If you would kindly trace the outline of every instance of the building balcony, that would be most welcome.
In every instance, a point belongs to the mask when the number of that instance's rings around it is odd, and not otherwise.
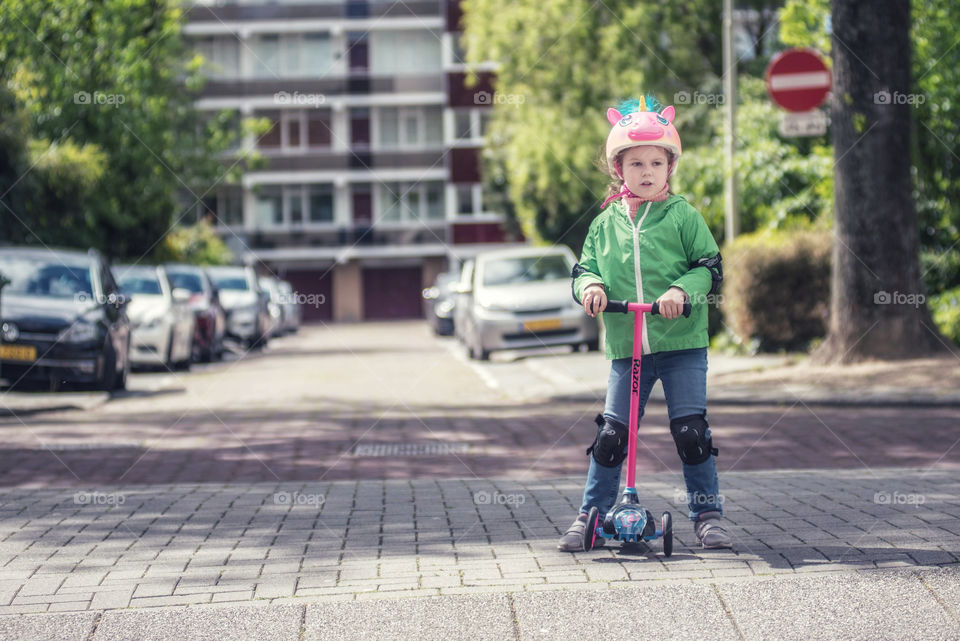
[[[378,1],[364,2],[349,0],[341,2],[327,2],[284,4],[271,3],[253,4],[226,4],[218,6],[194,6],[187,13],[187,20],[192,23],[264,20],[282,20],[327,19],[336,20],[426,17],[442,17],[442,3],[437,0],[416,0],[389,2]]]
[[[376,77],[363,74],[346,76],[321,78],[284,78],[208,79],[197,97],[201,99],[222,98],[235,98],[239,99],[261,97],[273,102],[275,106],[283,106],[274,98],[278,93],[313,95],[320,94],[326,97],[345,95],[420,93],[444,92],[444,79],[442,74],[398,76],[382,76]]]

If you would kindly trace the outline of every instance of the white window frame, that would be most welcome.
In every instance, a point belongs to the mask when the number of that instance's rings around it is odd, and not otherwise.
[[[413,183],[409,181],[386,181],[376,184],[373,194],[374,226],[382,229],[399,228],[406,228],[411,226],[424,225],[428,226],[446,223],[446,216],[434,218],[429,217],[427,193],[428,183],[435,182],[442,188],[438,191],[444,198],[443,181],[434,181],[426,180],[417,182],[415,187],[411,189]],[[401,197],[399,220],[387,220],[383,218],[384,204],[384,197],[389,190],[388,183],[397,183],[401,186],[397,195]],[[417,193],[419,200],[419,209],[415,217],[408,217],[407,212],[409,207],[405,205],[407,197],[413,192]],[[446,201],[441,206],[445,212]]]

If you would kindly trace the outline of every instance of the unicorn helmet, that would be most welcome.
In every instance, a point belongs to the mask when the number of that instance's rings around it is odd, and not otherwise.
[[[607,118],[612,127],[607,139],[605,154],[610,172],[615,175],[622,176],[622,171],[617,165],[617,155],[628,148],[639,146],[660,146],[671,150],[675,156],[670,172],[671,177],[675,171],[682,151],[679,134],[672,123],[675,117],[674,106],[667,106],[658,112],[648,110],[648,99],[651,104],[650,108],[654,109],[660,104],[651,96],[647,98],[640,96],[634,111],[627,111],[633,108],[632,101],[621,104],[619,108],[610,108],[607,112]]]

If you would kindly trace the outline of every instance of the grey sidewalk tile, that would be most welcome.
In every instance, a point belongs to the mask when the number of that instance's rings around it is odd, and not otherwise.
[[[136,611],[106,612],[92,641],[167,641],[171,639],[189,639],[193,641],[247,641],[253,639],[265,641],[298,641],[303,613],[302,606],[253,607],[224,605],[215,607],[191,608],[170,608]]]
[[[599,591],[587,590],[528,592],[513,595],[521,639],[546,640],[581,638],[621,638],[627,628],[631,637],[654,639],[708,638],[712,640],[738,639],[735,629],[724,612],[723,606],[711,587],[691,584],[683,585],[658,583],[650,586],[637,586],[626,584],[610,584],[617,589]],[[616,614],[630,612],[626,617]]]
[[[468,629],[471,641],[499,641],[516,638],[513,626],[513,617],[506,596],[500,595],[445,598],[393,599],[351,603],[327,603],[307,606],[304,641],[327,641],[365,639],[417,639],[421,641],[447,641],[453,638],[462,638]]]
[[[854,573],[825,573],[815,577],[781,578],[747,582],[718,584],[718,590],[732,613],[746,639],[808,639],[813,637],[835,639],[890,639],[894,638],[927,639],[955,638],[960,630],[916,577],[900,572],[870,571]]]
[[[82,613],[29,615],[13,616],[0,616],[0,639],[23,641],[86,641],[93,626],[96,614],[92,612]]]
[[[925,568],[919,570],[919,575],[926,586],[931,590],[947,609],[954,619],[960,624],[960,565],[955,565],[932,569]]]

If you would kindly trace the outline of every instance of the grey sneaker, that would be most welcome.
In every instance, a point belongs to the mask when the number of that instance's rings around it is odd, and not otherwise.
[[[694,525],[696,534],[703,548],[708,549],[714,549],[731,548],[732,544],[731,539],[729,534],[722,525],[722,516],[720,512],[716,511],[708,511],[700,514]]]
[[[587,518],[587,514],[580,514],[560,539],[557,548],[559,551],[570,552],[579,552],[584,551],[583,542],[583,535],[586,528]],[[602,537],[598,537],[594,544],[594,549],[600,547],[606,542]]]

